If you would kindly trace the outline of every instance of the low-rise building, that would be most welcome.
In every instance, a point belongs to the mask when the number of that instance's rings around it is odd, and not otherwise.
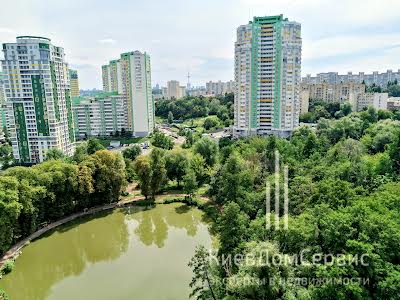
[[[364,110],[362,109],[367,108],[370,106],[374,107],[376,109],[387,109],[387,107],[388,93],[362,93],[364,94],[359,94],[357,97],[357,105],[356,109],[353,108],[354,110],[359,111]]]
[[[387,109],[393,111],[400,110],[400,97],[389,97],[387,101]]]

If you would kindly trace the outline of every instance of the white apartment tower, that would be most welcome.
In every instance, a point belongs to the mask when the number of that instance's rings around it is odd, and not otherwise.
[[[128,126],[127,130],[131,131],[134,136],[146,136],[153,132],[155,124],[154,121],[154,115],[155,111],[154,106],[154,102],[152,97],[150,56],[146,53],[142,53],[138,51],[123,53],[119,60],[113,60],[107,65],[102,66],[103,88],[105,92],[115,92],[126,97],[127,116]]]
[[[6,99],[9,132],[11,137],[14,158],[22,163],[37,163],[43,161],[48,150],[54,148],[60,149],[68,156],[73,155],[75,142],[73,117],[68,66],[65,60],[64,49],[51,44],[51,40],[47,38],[30,36],[20,36],[15,43],[7,43],[3,44],[4,59],[1,64],[5,74],[4,84]]]
[[[281,16],[255,17],[249,24],[240,26],[237,30],[237,40],[235,44],[235,99],[234,134],[238,136],[275,134],[281,136],[288,136],[293,130],[299,126],[301,66],[301,49],[302,45],[301,34],[301,25],[296,22],[292,22]]]

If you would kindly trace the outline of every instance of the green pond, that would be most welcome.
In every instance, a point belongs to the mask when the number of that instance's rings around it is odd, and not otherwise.
[[[16,260],[14,270],[0,281],[0,287],[7,292],[11,300],[91,300],[128,299],[147,300],[173,300],[188,299],[190,292],[189,283],[193,273],[187,265],[194,253],[195,247],[200,244],[211,248],[212,240],[201,210],[176,203],[148,208],[133,207],[120,209],[77,220],[62,226],[34,241],[24,248],[20,257]]]

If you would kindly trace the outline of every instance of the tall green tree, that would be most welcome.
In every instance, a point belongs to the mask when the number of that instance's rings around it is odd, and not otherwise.
[[[145,196],[146,200],[147,198],[150,194],[150,185],[152,173],[152,170],[149,157],[147,156],[139,156],[134,162],[134,169],[139,181],[140,185],[141,193]]]
[[[198,186],[198,184],[196,180],[196,176],[193,170],[191,169],[187,169],[187,172],[183,178],[184,188],[185,193],[186,193],[190,196],[188,197],[193,197],[195,191]]]
[[[167,177],[167,171],[165,167],[165,161],[164,152],[163,150],[158,148],[154,148],[151,153],[150,156],[151,175],[150,180],[150,192],[153,199],[155,196],[160,190],[163,186],[166,181]]]
[[[194,148],[194,152],[199,154],[204,158],[207,165],[209,166],[213,166],[216,164],[218,157],[218,146],[214,141],[209,138],[205,137],[204,137],[195,143]]]
[[[152,138],[152,145],[156,147],[169,150],[173,148],[174,143],[172,139],[170,137],[159,131],[155,131]]]
[[[170,110],[168,113],[168,124],[172,124],[174,120],[174,117],[172,112]]]
[[[87,153],[89,154],[93,154],[97,151],[105,149],[105,147],[101,144],[99,140],[95,138],[90,138],[87,142]]]
[[[126,149],[122,151],[123,157],[127,159],[134,160],[140,155],[142,151],[140,146],[138,145],[133,145],[133,146]]]
[[[180,184],[180,183],[187,172],[187,170],[189,167],[189,160],[187,155],[185,151],[179,150],[172,150],[167,153],[165,157],[165,166],[167,171],[167,175],[170,180],[176,180],[179,188]]]

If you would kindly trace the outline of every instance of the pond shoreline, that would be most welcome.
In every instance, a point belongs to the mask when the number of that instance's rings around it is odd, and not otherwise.
[[[82,212],[76,213],[67,217],[63,218],[48,225],[36,231],[27,237],[17,243],[13,246],[1,257],[0,262],[0,271],[6,261],[16,259],[19,255],[22,249],[26,246],[33,240],[38,238],[47,232],[59,226],[79,218],[86,216],[95,214],[104,211],[108,210],[112,210],[116,208],[120,208],[133,203],[143,201],[147,201],[144,196],[139,196],[127,199],[123,199],[117,202],[112,203],[99,206],[93,207]],[[188,196],[185,194],[165,194],[157,196],[182,197]],[[153,202],[156,204],[162,204],[160,203]]]

